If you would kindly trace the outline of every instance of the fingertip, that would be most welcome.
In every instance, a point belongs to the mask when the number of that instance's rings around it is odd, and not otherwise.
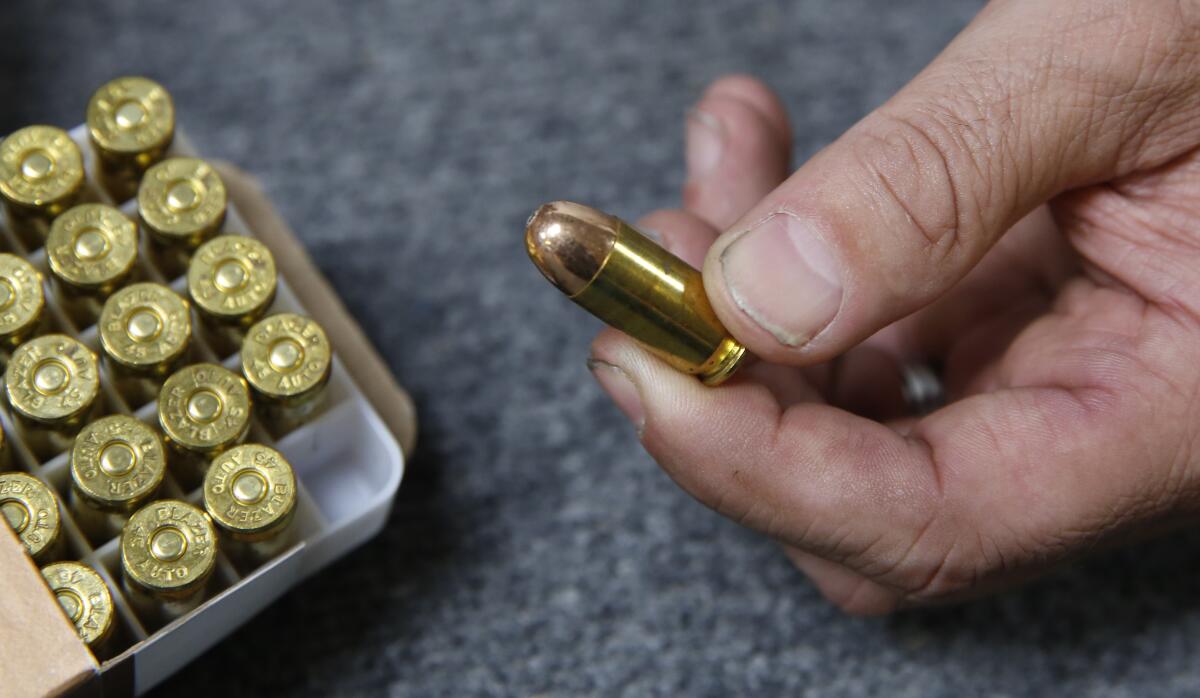
[[[705,96],[720,96],[739,100],[756,110],[760,116],[769,122],[777,135],[782,136],[784,146],[790,146],[791,129],[786,109],[776,92],[758,78],[747,74],[731,74],[720,78],[713,82],[705,92]]]
[[[889,614],[899,609],[901,598],[900,594],[840,564],[817,556],[790,545],[784,545],[784,551],[795,566],[807,576],[824,598],[848,615],[860,617],[875,617]]]
[[[729,90],[708,91],[688,114],[685,128],[687,177],[683,191],[684,208],[697,214],[721,230],[732,224],[764,196],[780,184],[786,176],[790,157],[790,137],[782,114],[765,114],[759,106]]]

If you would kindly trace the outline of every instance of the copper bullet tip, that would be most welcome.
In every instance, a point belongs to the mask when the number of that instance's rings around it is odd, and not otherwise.
[[[574,296],[588,286],[599,273],[613,250],[620,223],[619,219],[587,206],[562,200],[542,205],[528,220],[526,231],[526,247],[530,258],[546,278],[568,296]]]

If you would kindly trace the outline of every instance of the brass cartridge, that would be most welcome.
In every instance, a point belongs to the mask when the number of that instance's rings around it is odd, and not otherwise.
[[[580,204],[559,201],[541,206],[529,220],[526,231],[526,248],[531,259],[546,278],[575,302],[608,324],[628,334],[678,370],[698,376],[706,385],[717,386],[733,375],[747,357],[745,347],[732,338],[716,316],[705,293],[700,272],[674,256],[618,218]]]
[[[47,261],[57,298],[78,329],[86,328],[97,320],[105,300],[131,276],[136,264],[138,252],[138,238],[136,224],[117,209],[101,204],[83,204],[71,208],[56,218],[51,226],[46,245]]]
[[[196,607],[203,601],[207,583],[215,566],[218,544],[212,522],[205,512],[186,502],[168,499],[153,502],[136,511],[126,523],[121,536],[120,553],[123,586],[131,603],[142,618],[164,622],[180,617]]]
[[[201,317],[204,334],[210,346],[223,358],[238,350],[247,329],[261,318],[275,297],[277,276],[273,255],[263,243],[245,236],[223,235],[204,243],[193,256],[188,269],[188,292]]]
[[[216,364],[195,364],[183,368],[171,375],[164,384],[157,403],[158,419],[170,451],[171,469],[187,488],[201,483],[212,458],[243,440],[248,432],[251,413],[251,397],[246,381],[240,376]]]
[[[62,542],[60,513],[57,500],[49,486],[33,476],[19,472],[0,473],[0,511],[9,526],[13,529],[31,557],[39,564],[49,563],[61,555]]]
[[[58,562],[41,568],[42,576],[67,617],[73,624],[80,638],[96,655],[103,656],[103,649],[112,636],[115,625],[115,610],[110,590],[100,575],[90,567],[78,562]]]
[[[243,444],[229,449],[214,459],[206,475],[203,488],[204,507],[226,539],[223,548],[231,558],[242,564],[251,566],[266,561],[288,547],[292,540],[290,525],[294,515],[297,497],[295,476],[292,468],[284,456],[274,449],[258,444]]]
[[[185,359],[191,338],[191,319],[188,302],[169,288],[160,284],[147,282],[130,285],[112,294],[104,305],[98,325],[102,349],[115,386],[133,408],[155,399],[165,379]]]
[[[0,361],[7,361],[14,349],[36,333],[44,326],[45,312],[45,300],[41,274],[25,259],[12,254],[0,253]]]
[[[323,405],[332,364],[332,349],[326,334],[319,324],[310,318],[291,313],[270,315],[253,326],[246,335],[241,352],[242,370],[256,397],[260,420],[276,439],[317,415]]]
[[[0,141],[0,196],[5,204],[10,228],[29,250],[41,247],[53,219],[76,202],[84,192],[85,180],[82,156],[79,148],[65,131],[52,126],[36,125],[20,129]]]
[[[141,225],[148,237],[155,263],[166,278],[173,278],[185,272],[192,252],[208,239],[217,234],[223,224],[227,207],[227,192],[221,177],[207,162],[196,158],[174,157],[162,161],[148,169],[138,190],[138,208]]]
[[[5,390],[6,398],[14,413],[16,425],[32,451],[42,461],[70,447],[75,435],[100,407],[99,393],[100,389],[98,364],[95,354],[78,340],[61,334],[49,334],[27,341],[14,352],[5,372]]]
[[[101,86],[92,96],[87,106],[86,121],[90,139],[97,156],[99,179],[112,198],[120,204],[135,195],[142,177],[148,168],[163,158],[173,140],[175,128],[175,110],[171,96],[161,85],[147,78],[131,76],[115,79]]]
[[[162,483],[166,469],[165,449],[156,431],[138,419],[128,415],[111,415],[97,420],[85,426],[76,438],[69,457],[71,484],[69,504],[76,522],[92,543],[101,543],[118,535],[129,515],[153,497]]]

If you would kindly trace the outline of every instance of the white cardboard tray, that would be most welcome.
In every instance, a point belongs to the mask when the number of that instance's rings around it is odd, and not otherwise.
[[[14,468],[27,470],[52,485],[60,498],[69,559],[77,559],[95,568],[110,585],[119,616],[119,653],[100,664],[101,683],[105,695],[141,695],[212,646],[297,583],[379,532],[404,473],[405,459],[396,438],[338,357],[338,335],[330,334],[335,354],[325,409],[314,420],[276,441],[255,421],[246,440],[274,446],[286,456],[295,469],[300,487],[294,525],[296,545],[244,576],[220,554],[205,603],[187,615],[159,628],[136,614],[121,592],[118,538],[92,547],[71,519],[65,503],[70,484],[66,453],[39,464],[19,438],[7,409],[0,409],[0,420],[13,445]],[[56,304],[47,278],[47,302],[56,330],[77,336],[99,354],[96,327],[75,328]],[[306,279],[289,279],[281,269],[276,299],[270,311],[311,315],[292,290],[292,284],[306,284]],[[131,410],[104,377],[101,382],[109,413],[128,412],[157,427],[154,402]],[[217,362],[240,374],[239,356],[218,356],[197,337],[198,360]],[[223,232],[256,236],[236,209],[232,197]],[[183,491],[170,474],[159,497],[174,497],[200,504],[199,490]],[[83,126],[70,132],[84,153],[85,165],[94,184],[94,156]],[[145,278],[166,283],[186,297],[185,278],[163,279],[141,255]],[[184,136],[178,133],[170,155],[197,155]],[[46,275],[44,255],[41,249],[26,251],[25,256]],[[136,202],[127,202],[121,209],[136,218]],[[5,231],[14,249],[24,249]]]

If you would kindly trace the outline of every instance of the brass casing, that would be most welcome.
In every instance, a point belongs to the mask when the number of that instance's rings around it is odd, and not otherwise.
[[[111,295],[105,303],[98,322],[101,345],[113,382],[133,408],[154,399],[167,376],[185,360],[192,336],[191,317],[188,301],[165,285],[149,282],[143,282],[124,287]]]
[[[0,141],[0,195],[6,206],[10,228],[29,249],[40,247],[53,219],[76,202],[84,191],[86,182],[81,151],[65,131],[52,126],[36,125],[20,129]]]
[[[33,476],[19,472],[0,473],[0,517],[13,529],[31,557],[39,564],[50,562],[59,556],[61,538],[61,517],[57,500],[49,486]]]
[[[175,372],[164,383],[157,402],[158,421],[170,450],[172,471],[186,488],[200,483],[213,457],[244,440],[249,429],[252,403],[249,389],[244,378],[219,365],[202,363],[187,366]]]
[[[223,358],[238,350],[247,329],[261,318],[269,308],[275,296],[277,285],[277,273],[273,256],[265,244],[253,238],[237,235],[222,235],[210,240],[199,247],[190,260],[187,277],[188,293],[202,320],[200,326],[210,346]]]
[[[97,358],[87,346],[72,337],[50,333],[27,341],[14,352],[5,372],[5,394],[26,443],[37,457],[43,461],[70,447],[75,435],[100,407],[100,382]]]
[[[126,524],[121,535],[120,548],[123,586],[130,600],[142,616],[168,621],[192,610],[203,600],[205,588],[215,566],[218,545],[212,521],[204,511],[183,501],[169,499],[152,502],[133,514]]]
[[[54,220],[46,242],[46,258],[57,297],[78,328],[84,328],[94,323],[100,313],[104,300],[129,279],[136,265],[138,253],[138,237],[136,224],[119,210],[103,204],[82,204],[69,209]]]
[[[7,360],[13,350],[43,327],[45,315],[45,300],[41,274],[25,258],[0,252],[0,360]]]
[[[229,449],[214,459],[206,475],[203,487],[203,506],[219,529],[230,540],[224,549],[235,559],[253,564],[267,560],[287,547],[291,537],[287,535],[295,512],[297,498],[296,481],[292,467],[280,452],[260,444],[243,444]]]
[[[166,278],[171,278],[186,271],[188,259],[201,244],[218,233],[224,222],[228,201],[226,188],[220,176],[213,167],[203,160],[187,157],[171,157],[156,164],[147,170],[140,184],[137,197],[140,225],[146,233],[155,264]]]
[[[272,435],[278,438],[314,417],[324,406],[325,388],[331,375],[332,347],[324,329],[313,319],[292,313],[279,313],[265,318],[249,329],[242,345],[241,354],[242,370],[256,397],[260,420]]]
[[[552,233],[567,238],[598,237],[611,238],[612,243],[594,275],[577,292],[567,294],[572,300],[609,325],[631,336],[677,369],[697,376],[707,385],[715,386],[725,381],[738,369],[746,355],[745,347],[732,338],[716,316],[705,293],[700,272],[670,253],[618,218],[586,208],[587,218],[566,216],[548,221],[545,225],[562,227]],[[543,251],[536,246],[537,240],[527,237],[528,252],[533,260],[552,282],[559,283],[547,269]],[[548,206],[531,220],[532,227]],[[586,207],[570,204],[582,211]]]
[[[69,465],[71,480],[70,507],[77,523],[90,540],[98,543],[117,536],[131,513],[154,496],[163,481],[166,469],[166,452],[158,433],[147,424],[129,415],[111,415],[90,423],[80,431],[70,452]]]
[[[82,640],[96,653],[112,635],[116,613],[110,590],[100,575],[89,566],[76,562],[60,562],[44,566],[41,571],[43,578]]]
[[[92,96],[88,104],[86,120],[90,139],[97,156],[100,180],[115,201],[123,202],[135,195],[142,176],[149,167],[162,159],[174,139],[175,111],[172,97],[160,84],[143,77],[130,76],[115,79],[101,86]]]

